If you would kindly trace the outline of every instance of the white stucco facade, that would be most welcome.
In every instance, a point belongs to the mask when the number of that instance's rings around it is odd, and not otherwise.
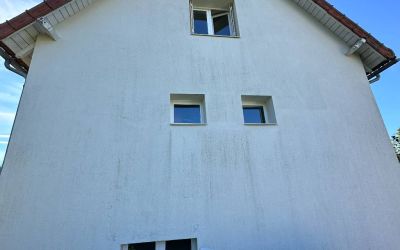
[[[397,249],[400,244],[400,170],[360,60],[356,55],[349,57],[344,55],[348,48],[289,0],[235,0],[240,38],[191,36],[188,0],[164,1],[130,0],[100,1],[56,27],[61,38],[55,42],[44,36],[38,39],[17,115],[0,179],[0,250],[37,249],[116,250],[126,243],[196,238],[199,249],[226,250],[270,249]],[[207,124],[202,126],[171,126],[170,121],[170,96],[174,93],[204,94]],[[277,125],[249,126],[243,124],[241,95],[273,96]]]

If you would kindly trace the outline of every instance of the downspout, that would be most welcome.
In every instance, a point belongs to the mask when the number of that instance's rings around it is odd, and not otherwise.
[[[24,78],[28,77],[27,76],[27,75],[24,71],[20,70],[17,69],[13,67],[13,65],[10,60],[6,59],[8,60],[5,60],[4,64],[7,69],[23,77]]]
[[[380,74],[377,74],[376,76],[369,80],[370,85],[371,84],[376,82],[380,80],[381,77]]]
[[[380,80],[381,76],[380,77],[380,73],[388,68],[393,65],[400,61],[400,58],[396,58],[392,59],[388,59],[383,66],[381,66],[373,72],[369,74],[367,74],[368,78],[370,84],[374,83]],[[354,54],[356,52],[367,42],[365,38],[361,38],[351,47],[350,47],[346,53],[345,52],[346,56],[350,56]]]
[[[5,52],[3,48],[0,48],[0,56],[5,59],[4,65],[7,69],[25,78],[27,77],[27,75],[26,71],[19,66],[12,57]]]
[[[383,65],[378,67],[378,69],[377,69],[369,74],[368,73],[368,78],[371,84],[379,80],[380,78],[380,73],[397,63],[400,62],[400,58],[395,58],[393,59],[387,60]]]

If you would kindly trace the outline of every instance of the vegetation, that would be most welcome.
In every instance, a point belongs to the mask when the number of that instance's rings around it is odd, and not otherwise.
[[[395,134],[396,135],[392,136],[392,143],[394,147],[395,151],[397,155],[397,157],[399,160],[400,162],[400,127]]]

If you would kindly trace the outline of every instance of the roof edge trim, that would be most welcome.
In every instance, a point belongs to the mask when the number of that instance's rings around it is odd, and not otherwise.
[[[367,43],[379,53],[387,59],[391,60],[396,58],[395,53],[390,48],[386,47],[383,43],[379,42],[376,38],[366,31],[360,26],[353,21],[338,10],[332,5],[325,0],[311,0],[323,9],[329,14],[353,32],[358,36],[362,38],[366,39]]]
[[[41,3],[15,17],[10,20],[6,21],[0,25],[0,40],[2,40],[13,34],[15,32],[33,23],[39,18],[44,16],[48,14],[54,10],[72,1],[73,0],[46,0]]]

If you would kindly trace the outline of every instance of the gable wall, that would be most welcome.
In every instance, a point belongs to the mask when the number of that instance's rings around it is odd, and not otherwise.
[[[357,57],[347,57],[343,55],[347,48],[290,1],[235,0],[241,37],[239,39],[190,36],[188,0],[172,1],[121,0],[98,2],[73,18],[56,27],[62,39],[54,42],[44,36],[40,38],[36,47],[0,180],[0,241],[5,249],[53,249],[59,246],[65,249],[117,249],[123,243],[197,237],[199,246],[214,249],[334,249],[395,248],[398,244],[400,218],[398,210],[399,169],[361,63]],[[208,124],[204,126],[178,127],[170,125],[169,93],[205,94]],[[254,127],[243,126],[240,97],[244,94],[272,95],[274,102],[278,125]]]

